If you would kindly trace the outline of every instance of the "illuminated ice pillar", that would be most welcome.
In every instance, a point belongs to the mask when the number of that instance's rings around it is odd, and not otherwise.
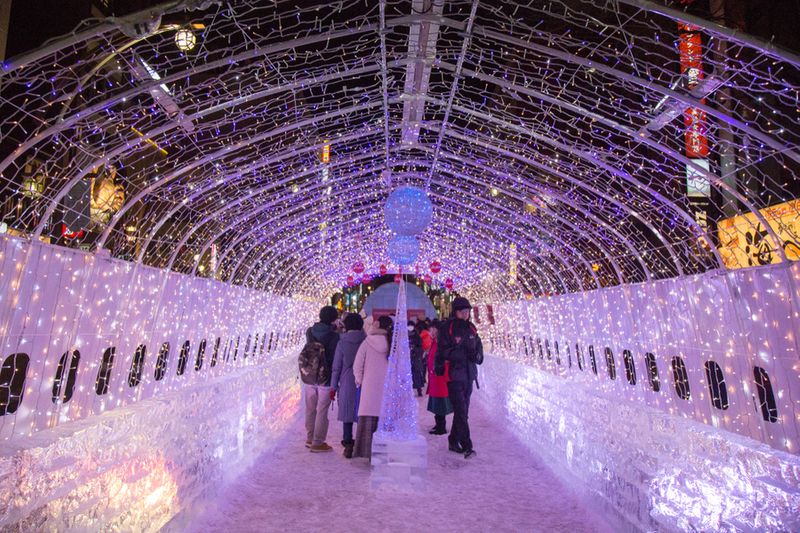
[[[373,487],[384,484],[407,487],[417,485],[424,480],[424,474],[427,467],[427,443],[423,436],[419,435],[417,429],[417,402],[413,394],[409,344],[407,328],[406,293],[405,283],[401,280],[398,297],[393,334],[385,383],[378,429],[373,439],[371,463],[373,467],[371,479]]]

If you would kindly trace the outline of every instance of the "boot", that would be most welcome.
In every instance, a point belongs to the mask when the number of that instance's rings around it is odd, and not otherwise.
[[[344,446],[344,450],[343,453],[344,457],[349,459],[352,458],[355,441],[354,440],[350,440],[348,441],[342,441],[342,445]]]
[[[429,431],[430,434],[435,435],[442,435],[447,433],[446,428],[446,421],[444,416],[435,415],[436,424],[433,429]]]

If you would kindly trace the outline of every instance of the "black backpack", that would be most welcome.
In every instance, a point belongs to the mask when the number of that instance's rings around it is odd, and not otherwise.
[[[325,346],[320,342],[312,338],[303,348],[299,356],[299,367],[301,379],[305,384],[314,385],[321,385],[326,383],[330,377],[330,370],[327,365],[325,354]]]

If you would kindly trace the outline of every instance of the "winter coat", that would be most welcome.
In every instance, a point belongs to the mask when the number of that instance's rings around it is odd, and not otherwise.
[[[339,336],[334,327],[331,325],[320,322],[316,323],[306,331],[306,343],[314,341],[320,342],[325,348],[325,355],[327,368],[329,369],[328,376],[330,376],[334,359],[336,346],[339,340]],[[330,386],[330,379],[324,384],[319,385]]]
[[[355,409],[356,403],[356,388],[353,367],[357,351],[366,336],[363,330],[353,330],[343,333],[336,347],[331,380],[331,385],[333,389],[338,391],[338,420],[345,422],[356,422],[357,414]]]
[[[353,368],[356,386],[361,386],[361,394],[359,402],[358,416],[380,416],[385,377],[388,369],[388,363],[389,343],[385,331],[374,324],[367,337],[361,344],[357,352]]]
[[[428,390],[429,396],[436,398],[444,398],[448,397],[448,390],[447,383],[450,379],[449,374],[449,367],[450,363],[447,361],[444,362],[444,375],[438,377],[434,371],[434,361],[438,347],[437,342],[431,338],[431,345],[429,349],[427,364],[429,381]]]
[[[456,318],[450,318],[439,328],[437,358],[436,365],[442,369],[444,361],[450,361],[450,381],[456,381],[470,383],[477,380],[477,364],[483,363],[483,347],[475,326],[468,321]]]
[[[421,341],[423,350],[430,350],[433,342],[434,342],[433,338],[427,330],[423,330],[420,334]]]
[[[425,366],[423,349],[420,335],[415,331],[409,333],[409,343],[411,363],[412,383],[413,389],[421,389],[425,383]]]

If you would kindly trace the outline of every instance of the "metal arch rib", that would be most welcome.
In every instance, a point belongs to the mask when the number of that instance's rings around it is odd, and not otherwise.
[[[207,222],[214,219],[229,208],[245,200],[250,197],[243,197],[242,199],[219,209],[194,225],[184,237],[176,246],[172,256],[166,268],[170,270],[177,257],[177,251],[188,242],[188,238],[197,230],[198,230]],[[598,247],[615,269],[620,284],[624,283],[624,279],[621,273],[620,269],[615,260],[609,253],[605,251],[604,246],[598,246]],[[636,249],[631,247],[627,239],[620,237],[620,241],[627,247],[631,249],[633,254],[639,261],[649,280],[650,273],[641,257]],[[581,229],[576,227],[572,222],[552,212],[547,208],[553,218],[575,230],[576,234],[583,235],[584,233]],[[365,171],[359,171],[341,176],[336,181],[349,180],[354,176],[358,176],[373,171],[369,169]],[[200,254],[202,256],[211,244],[217,239],[219,235],[215,235],[205,243],[201,249]],[[255,216],[261,212],[275,205],[274,203],[266,204],[250,214],[249,217]],[[416,164],[430,164],[429,161],[421,160],[405,160],[404,163],[413,162]],[[259,194],[263,190],[267,190],[277,184],[272,184],[255,191],[255,194]],[[599,223],[619,235],[610,225],[597,219]],[[237,225],[246,223],[249,218],[245,218],[238,221]],[[500,208],[509,215],[515,214],[500,206],[495,206]],[[225,253],[220,259],[220,263],[224,262],[228,252],[227,249]],[[575,211],[580,211],[577,206],[567,202]],[[315,172],[316,170],[304,172],[301,176]],[[530,185],[534,190],[538,190],[537,185]],[[357,159],[369,158],[369,155]],[[477,183],[482,184],[479,180],[473,180]],[[588,187],[589,190],[594,191],[594,188]],[[229,231],[230,227],[224,230]],[[549,231],[548,235],[553,236]],[[196,271],[193,269],[192,274]],[[592,214],[592,218],[596,217]]]
[[[620,284],[624,284],[624,278],[616,261],[606,250],[604,246],[598,244],[598,248],[613,267]],[[256,210],[252,212],[245,218],[238,221],[237,225],[245,224],[251,218],[272,207],[276,202],[263,205]],[[371,171],[369,169],[365,171],[358,171],[338,177],[337,181],[351,180],[353,176],[359,176],[363,174],[367,174]],[[247,236],[246,234],[230,244],[219,261],[219,265],[223,263],[227,256],[235,245]],[[209,238],[203,246],[201,250],[200,255],[202,256],[211,244],[218,238],[220,234],[216,234]],[[559,241],[563,246],[568,245],[560,237],[543,228],[539,228],[549,236]],[[491,204],[496,208],[512,216],[515,214],[503,206]],[[595,281],[597,287],[599,285],[588,262],[583,259],[583,262]],[[179,249],[188,242],[188,237],[185,236],[175,248]],[[554,216],[557,220],[574,228],[574,226],[568,221],[563,219],[559,216]],[[171,268],[177,257],[177,252],[174,252],[167,268]],[[577,235],[585,235],[582,231],[575,227]],[[223,208],[207,218],[211,218],[226,208]],[[199,228],[202,222],[194,226]],[[223,231],[227,231],[231,228],[227,228]],[[302,205],[297,208],[304,208]],[[418,163],[424,163],[423,160]],[[582,258],[581,254],[577,255]],[[194,275],[194,268],[192,272]]]
[[[464,60],[471,41],[473,27],[478,5],[478,0],[473,0],[469,17],[466,24],[465,34],[462,43],[462,47],[454,71],[454,77],[448,97],[441,125],[441,129],[434,150],[433,161],[426,180],[426,189],[430,188],[430,183],[434,174],[444,133],[447,125],[461,76]]]
[[[98,241],[98,248],[104,244],[113,228],[127,211],[141,199],[156,189],[198,167],[232,152],[232,147],[225,147],[181,167],[158,182],[147,187],[141,191],[121,208],[112,218]],[[290,125],[274,129],[249,138],[246,142],[239,143],[233,147],[237,150],[267,139],[273,136],[354,112],[376,107],[381,104],[377,102],[371,102],[366,104],[346,108],[325,115],[296,122]],[[61,193],[52,200],[42,223],[37,227],[36,236],[40,235],[44,225],[57,204],[75,182],[91,170],[86,169],[63,188]],[[106,163],[116,156],[121,149],[117,149],[102,159],[102,163]],[[90,168],[95,168],[96,164]]]
[[[226,255],[240,242],[245,240],[260,230],[260,226],[252,229],[246,233],[239,236],[234,242],[229,244],[226,251]],[[227,281],[230,283],[234,281],[237,273],[242,263],[250,252],[249,250],[244,253],[240,254],[240,259],[232,269]],[[581,254],[573,254],[586,268],[594,280],[597,287],[601,286],[600,285],[590,265]],[[446,205],[456,203],[458,206],[468,210],[473,210],[474,208],[460,202],[454,202],[451,197],[447,197],[433,193],[429,193],[435,197],[449,200],[443,204]],[[620,284],[624,283],[615,261],[601,246],[597,246],[615,268]],[[564,265],[569,269],[571,269],[569,262],[562,258],[560,254],[548,246],[541,244],[539,245],[544,247],[551,253],[557,256]],[[552,233],[548,230],[540,227],[539,230],[544,232],[552,238],[558,241],[565,247],[566,243],[559,236]],[[261,240],[251,246],[251,250],[261,244]],[[372,209],[372,206],[366,206],[365,209]],[[310,213],[308,216],[316,215],[316,213]],[[581,282],[577,282],[578,286],[582,286]],[[576,279],[580,279],[573,274]],[[535,244],[539,241],[533,241]]]
[[[707,242],[713,242],[705,229],[700,226],[696,220],[673,202],[657,191],[629,175],[628,173],[610,164],[600,161],[581,151],[576,150],[545,136],[540,135],[518,125],[512,124],[488,114],[459,106],[454,106],[462,113],[477,117],[490,122],[494,122],[517,132],[531,137],[564,152],[574,155],[593,166],[598,167],[621,179],[639,187],[668,207],[679,216],[700,235],[707,239]],[[711,249],[719,267],[725,265],[716,247]],[[550,168],[538,166],[543,170]],[[555,168],[549,171],[555,173]]]
[[[240,259],[232,269],[228,280],[229,284],[234,282],[238,271],[242,264],[251,253],[264,243],[263,238],[252,245],[240,255]],[[583,284],[573,270],[573,265],[567,261],[557,252],[548,246],[543,244],[539,245],[557,258],[572,275],[576,282],[576,286],[580,288],[584,288]],[[595,287],[601,286],[587,261],[579,254],[575,254],[571,257],[577,258],[578,262],[583,263],[589,273],[595,281]],[[257,264],[255,260],[242,278],[242,283],[246,283],[251,277],[252,271],[256,268]],[[281,253],[288,249],[297,250],[293,245],[287,243],[286,245],[280,248],[271,250],[271,252],[276,254]],[[262,229],[262,224],[248,232],[245,238],[248,238]],[[563,244],[563,241],[545,230],[546,233]],[[490,227],[480,222],[481,227],[491,231]],[[369,210],[369,205],[363,209],[358,212],[360,213]],[[453,211],[447,210],[447,214],[454,214]],[[462,204],[458,205],[470,209]],[[267,237],[272,234],[268,234],[264,237]],[[241,242],[246,239],[240,239]]]
[[[652,224],[630,208],[626,204],[622,203],[605,193],[593,188],[591,190],[600,197],[630,213],[630,215],[639,220],[655,235],[668,251],[679,275],[683,275],[683,269],[671,245]],[[521,155],[503,149],[482,141],[472,140],[471,143],[478,144],[491,151],[505,155],[524,163],[554,174],[574,184],[588,188],[588,186],[570,175],[546,166],[539,162]],[[448,132],[447,135],[460,140],[467,140],[467,138],[459,134]]]
[[[236,173],[240,176],[259,169],[267,165],[279,162],[286,158],[295,157],[300,154],[313,151],[320,146],[316,145],[294,152],[285,151],[276,157],[263,159],[256,164],[250,166]],[[175,213],[184,206],[178,205],[162,216],[156,225],[150,229],[144,245],[137,258],[137,262],[142,262],[150,242],[157,232],[169,219]],[[299,178],[314,173],[318,169],[311,169],[283,179],[272,182],[268,185],[255,191],[257,194],[274,187],[282,185]],[[374,131],[364,131],[355,135],[339,138],[336,140],[355,140],[373,135]],[[216,183],[205,187],[201,188],[189,197],[190,201],[217,187]],[[193,232],[207,222],[213,219],[213,217],[207,217],[191,227],[189,232]],[[233,207],[247,200],[246,196],[226,205],[224,209]],[[345,162],[352,163],[366,158],[365,156],[347,158]],[[221,212],[216,210],[215,214]]]

